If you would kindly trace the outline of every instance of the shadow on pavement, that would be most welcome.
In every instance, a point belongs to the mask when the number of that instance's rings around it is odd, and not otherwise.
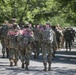
[[[63,63],[72,64],[76,64],[76,51],[67,51],[69,52],[65,51],[57,51],[54,58],[53,63]],[[44,61],[42,59],[42,55],[41,55],[36,59],[33,58],[33,54],[31,57],[31,60],[39,62],[40,62]]]
[[[76,75],[76,69],[69,69],[65,67],[60,67],[62,68],[56,67],[52,67],[52,70],[51,71],[47,71],[47,72],[42,71],[42,66],[38,67],[29,67],[29,70],[28,71],[24,69],[16,68],[6,68],[6,70],[9,70],[9,74],[8,75],[12,74],[13,75]]]
[[[58,51],[57,50],[56,55],[53,61],[55,63],[63,63],[72,64],[76,64],[76,52],[74,51],[69,52],[63,51]]]

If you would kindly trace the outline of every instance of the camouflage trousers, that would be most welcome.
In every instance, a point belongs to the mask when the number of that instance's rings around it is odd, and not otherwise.
[[[21,62],[26,64],[29,65],[29,63],[31,51],[29,46],[27,46],[23,49],[20,49],[20,58]]]
[[[36,53],[39,54],[40,53],[41,43],[42,42],[36,41],[35,41],[33,45],[33,51],[36,55]]]
[[[6,52],[6,48],[5,41],[4,39],[1,39],[2,51],[2,53],[5,53]]]
[[[9,50],[9,58],[10,62],[12,60],[15,62],[17,62],[19,58],[19,54],[18,51],[12,48]]]
[[[43,59],[43,63],[48,63],[46,62],[51,63],[53,57],[52,54],[52,48],[51,44],[47,44],[43,43],[42,46],[42,51]]]
[[[67,51],[69,47],[70,52],[71,50],[72,40],[66,40],[65,43],[66,52]]]
[[[21,62],[22,62],[29,65],[30,55],[31,54],[26,54],[24,55],[20,55]]]

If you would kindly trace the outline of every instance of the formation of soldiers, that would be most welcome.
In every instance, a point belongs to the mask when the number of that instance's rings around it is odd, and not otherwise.
[[[53,57],[54,58],[56,50],[60,48],[64,45],[63,41],[64,42],[65,39],[65,45],[66,51],[68,48],[68,44],[69,46],[70,51],[71,49],[72,41],[74,41],[75,31],[72,31],[72,28],[71,30],[68,28],[64,30],[58,26],[59,27],[54,26],[50,26],[49,22],[48,24],[47,22],[46,25],[33,25],[33,26],[30,24],[23,25],[22,23],[17,24],[15,18],[14,20],[13,18],[12,23],[8,23],[8,21],[5,21],[3,26],[0,29],[0,36],[2,47],[3,58],[4,56],[5,58],[5,51],[7,55],[7,58],[8,56],[10,62],[10,66],[13,66],[13,63],[16,67],[17,65],[17,63],[19,59],[20,59],[22,63],[21,67],[27,69],[28,69],[29,64],[30,60],[30,56],[31,56],[33,51],[34,55],[34,58],[37,58],[38,57],[40,52],[42,52],[43,61],[44,69],[42,70],[47,71],[47,68],[50,72],[51,68],[51,65]],[[67,34],[69,38],[67,40]],[[48,64],[48,69],[47,67]],[[71,34],[68,34],[69,33]]]

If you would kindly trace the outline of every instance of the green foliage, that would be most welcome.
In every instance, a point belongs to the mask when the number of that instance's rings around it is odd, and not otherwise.
[[[59,24],[64,27],[64,26],[71,25],[69,24],[75,25],[76,19],[76,0],[0,0],[0,22],[2,22],[6,19],[7,20],[12,20],[10,19],[14,17],[17,18],[18,22],[28,21],[29,23],[29,21],[33,23],[34,24],[39,24],[37,23],[42,24],[46,24],[44,23],[49,22],[54,25],[55,25]]]

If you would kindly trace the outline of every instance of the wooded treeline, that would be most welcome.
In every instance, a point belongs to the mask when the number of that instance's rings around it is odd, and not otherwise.
[[[26,22],[24,21],[30,22],[34,24],[39,24],[37,23],[44,24],[45,22],[49,22],[54,25],[59,24],[62,26],[72,25],[75,26],[76,24],[76,0],[0,0],[0,23],[1,23],[5,20],[11,20],[13,18],[17,18],[17,21],[20,22]]]

